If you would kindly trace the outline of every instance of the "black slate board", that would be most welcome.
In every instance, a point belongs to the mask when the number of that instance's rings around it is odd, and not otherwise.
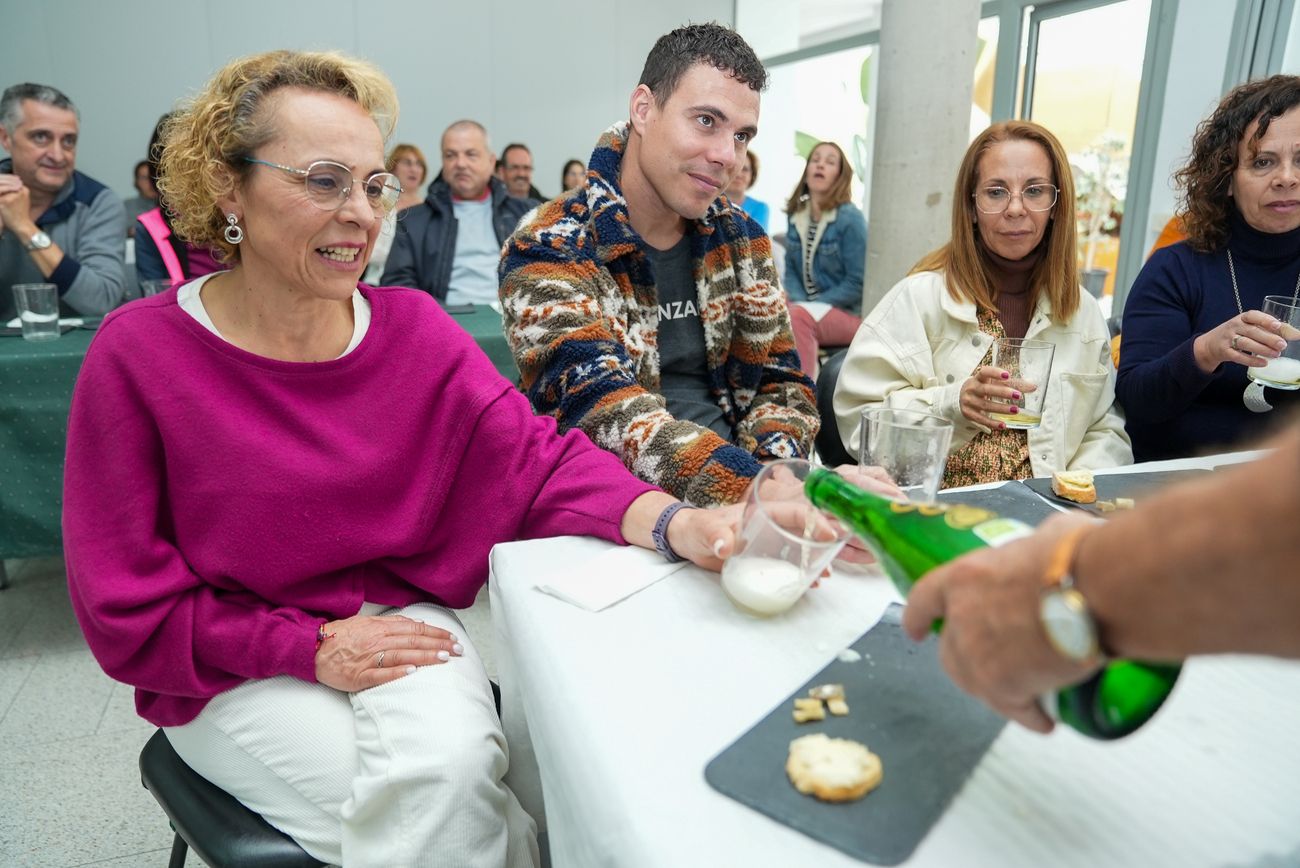
[[[902,606],[892,605],[879,623],[850,646],[863,655],[860,661],[844,662],[836,659],[709,763],[704,776],[714,789],[806,835],[865,862],[894,866],[907,859],[944,811],[1001,730],[1006,721],[956,688],[939,666],[934,636],[918,645],[900,630]],[[857,740],[881,757],[885,773],[879,787],[858,801],[839,804],[821,802],[794,789],[784,770],[790,740],[815,732]],[[801,725],[792,722],[793,698],[807,696],[808,687],[826,683],[843,683],[851,714]]]
[[[1211,471],[1200,469],[1186,469],[1182,470],[1097,475],[1093,478],[1099,500],[1113,501],[1119,497],[1138,499],[1144,494],[1148,494],[1167,485],[1193,479]],[[1023,479],[1023,484],[1052,503],[1084,510],[1099,515],[1105,515],[1095,504],[1080,504],[1057,496],[1052,492],[1050,477]]]
[[[1036,526],[1059,511],[1037,494],[1018,482],[1007,482],[998,487],[976,491],[942,492],[937,496],[940,503],[961,503],[989,509],[1001,516],[1017,519],[1031,526]]]

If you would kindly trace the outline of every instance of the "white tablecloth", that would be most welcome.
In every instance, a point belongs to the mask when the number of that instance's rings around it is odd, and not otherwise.
[[[712,790],[703,778],[704,765],[872,625],[897,594],[880,574],[834,576],[782,617],[761,621],[738,613],[722,594],[716,574],[689,567],[602,612],[586,612],[534,589],[539,576],[583,563],[609,545],[592,539],[563,538],[498,546],[492,554],[491,600],[512,756],[511,782],[529,809],[535,809],[539,768],[554,866],[844,866],[861,864]],[[1259,658],[1197,658],[1187,665],[1174,695],[1155,720],[1133,737],[1113,743],[1093,742],[1063,727],[1047,738],[1010,725],[907,864],[925,866],[1300,865],[1300,664]],[[1151,469],[1218,465],[1233,458],[1149,465]]]

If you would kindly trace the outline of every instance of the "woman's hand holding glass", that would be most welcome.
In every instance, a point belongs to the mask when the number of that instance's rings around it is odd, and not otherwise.
[[[1263,367],[1272,359],[1276,358],[1286,349],[1286,341],[1278,335],[1283,325],[1279,320],[1260,311],[1251,309],[1243,312],[1196,338],[1193,345],[1194,357],[1199,368],[1205,373],[1213,373],[1222,363],[1229,362],[1251,367]]]
[[[845,464],[834,468],[835,472],[856,485],[887,497],[902,500],[906,499],[904,494],[887,472],[882,467]],[[762,480],[762,498],[771,504],[786,501],[797,503],[802,500],[803,480],[795,475],[788,467],[777,465],[769,476]],[[851,535],[846,545],[834,559],[838,562],[865,564],[874,563],[875,558],[862,540],[855,535]]]
[[[1014,408],[1008,408],[1008,402],[1021,400],[1021,389],[1027,392],[1037,390],[1032,383],[1012,383],[1010,372],[994,366],[980,366],[974,375],[964,382],[959,393],[959,404],[962,415],[971,422],[992,430],[999,430],[1006,427],[1003,422],[991,418],[988,414],[1013,412]]]
[[[463,653],[463,648],[455,636],[447,631],[404,616],[365,616],[360,615],[324,624],[325,639],[317,650],[315,657],[316,678],[318,682],[345,692],[354,692],[387,683],[413,673],[417,667],[443,663]]]
[[[682,509],[675,514],[669,524],[666,532],[670,546],[680,556],[708,570],[719,571],[726,558],[734,551],[737,526],[743,510],[743,503],[708,509]]]

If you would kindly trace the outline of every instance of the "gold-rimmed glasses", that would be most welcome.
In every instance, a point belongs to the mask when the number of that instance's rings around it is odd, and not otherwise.
[[[1040,212],[1050,210],[1056,203],[1060,192],[1056,186],[1048,184],[1031,184],[1022,189],[1018,194],[1000,186],[987,186],[979,189],[971,195],[979,212],[990,214],[1002,213],[1008,208],[1014,196],[1019,195],[1024,206],[1028,211]]]
[[[358,181],[347,167],[332,161],[316,161],[304,169],[300,169],[246,156],[245,162],[276,168],[302,177],[309,198],[320,209],[330,211],[339,209],[350,196],[354,185]],[[392,211],[401,195],[402,187],[395,175],[385,172],[379,172],[371,175],[360,183],[367,199],[377,216],[383,216]]]

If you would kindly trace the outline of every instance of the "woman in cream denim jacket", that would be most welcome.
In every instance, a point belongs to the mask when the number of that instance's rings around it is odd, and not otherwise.
[[[954,198],[953,241],[920,261],[913,273],[893,287],[869,315],[855,337],[840,372],[834,402],[841,440],[856,455],[861,410],[881,406],[921,410],[953,420],[954,432],[945,485],[1052,474],[1055,470],[1109,467],[1133,462],[1131,448],[1114,397],[1114,374],[1105,322],[1095,299],[1080,290],[1075,276],[1073,190],[1064,151],[1048,131],[1027,121],[996,124],[974,141],[963,162]],[[1002,334],[1052,342],[1056,347],[1041,425],[1026,432],[993,429],[988,398],[1011,393],[990,363],[993,343]]]

